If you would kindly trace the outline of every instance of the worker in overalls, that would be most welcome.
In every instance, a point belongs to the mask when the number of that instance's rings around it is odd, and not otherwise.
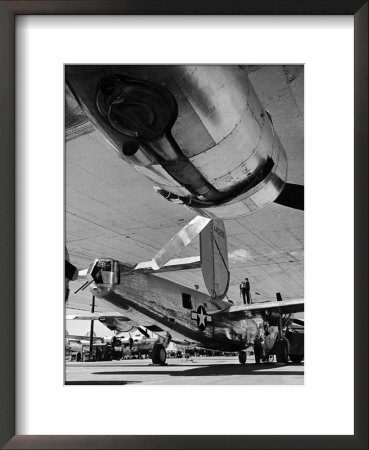
[[[242,296],[244,305],[245,304],[251,304],[250,285],[248,278],[246,278],[241,282],[240,287],[240,293]]]

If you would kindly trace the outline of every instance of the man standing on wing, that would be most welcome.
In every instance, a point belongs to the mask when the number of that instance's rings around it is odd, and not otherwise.
[[[242,296],[244,305],[245,304],[251,304],[250,285],[248,278],[246,278],[241,282],[240,287],[240,292]]]

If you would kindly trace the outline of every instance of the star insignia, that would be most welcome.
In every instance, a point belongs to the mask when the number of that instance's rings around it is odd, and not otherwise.
[[[191,314],[191,318],[197,322],[197,325],[200,331],[204,331],[206,328],[207,324],[212,322],[212,317],[206,313],[206,308],[205,310],[204,306],[200,305],[197,309],[197,311],[192,311]]]

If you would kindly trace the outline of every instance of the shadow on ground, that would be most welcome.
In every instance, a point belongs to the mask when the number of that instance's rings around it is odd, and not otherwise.
[[[238,365],[217,365],[197,367],[188,367],[180,366],[185,369],[180,371],[169,370],[165,367],[156,367],[156,370],[145,369],[137,370],[130,370],[131,366],[125,370],[113,371],[105,371],[93,372],[92,375],[104,376],[119,375],[168,375],[173,377],[202,376],[221,376],[244,375],[264,375],[268,376],[291,375],[289,376],[297,375],[304,376],[304,370],[282,370],[280,369],[291,366],[276,366],[268,364],[266,365],[252,365],[254,364]],[[278,370],[273,370],[274,368]]]
[[[119,380],[101,381],[96,381],[90,380],[92,381],[67,381],[66,380],[65,385],[123,385],[132,384],[136,384],[139,382],[133,381],[123,381]]]

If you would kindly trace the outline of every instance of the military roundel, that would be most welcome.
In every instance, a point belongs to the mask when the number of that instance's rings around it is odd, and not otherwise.
[[[192,320],[196,320],[197,324],[197,328],[198,327],[200,331],[204,331],[206,328],[208,324],[212,322],[212,318],[209,314],[208,316],[205,307],[201,304],[197,309],[197,311],[193,311],[191,312],[191,316]]]

